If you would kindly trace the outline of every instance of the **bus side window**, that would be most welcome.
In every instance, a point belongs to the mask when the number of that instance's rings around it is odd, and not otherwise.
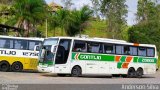
[[[115,52],[115,45],[111,44],[104,44],[104,53],[110,54],[114,54]]]
[[[138,54],[138,48],[133,46],[130,46],[130,55],[137,56]]]
[[[147,48],[147,56],[150,57],[154,57],[155,56],[155,52],[154,54],[155,50],[154,48]]]
[[[1,45],[0,43],[0,48],[4,48],[6,41],[7,40],[1,39],[0,38]]]
[[[116,54],[121,54],[119,55],[124,54],[124,47],[121,45],[116,45]]]
[[[141,56],[146,56],[146,48],[144,47],[139,47],[138,50],[138,55]]]
[[[5,48],[12,49],[13,47],[13,40],[9,39],[0,39],[1,45],[0,43],[0,48]]]
[[[130,55],[130,50],[129,46],[124,46],[124,55]]]
[[[87,46],[85,41],[83,41],[75,40],[74,43],[73,50],[71,51],[76,52],[87,52]]]
[[[15,40],[14,43],[14,49],[16,49],[27,50],[28,46],[28,45],[27,41],[23,40]]]
[[[24,40],[22,40],[21,45],[21,49],[27,50],[28,48],[28,41]]]
[[[88,52],[91,53],[99,53],[100,51],[100,43],[94,42],[88,42],[87,45],[88,43],[87,47],[88,45]],[[101,52],[102,52],[102,51],[101,50]]]
[[[28,49],[30,50],[34,50],[35,45],[41,45],[41,42],[37,41],[29,41],[29,45]]]

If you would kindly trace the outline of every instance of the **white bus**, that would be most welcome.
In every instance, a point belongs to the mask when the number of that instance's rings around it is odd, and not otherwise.
[[[157,54],[155,45],[130,43],[122,40],[118,40],[101,38],[86,38],[66,37],[52,37],[54,38],[49,38],[45,39],[42,45],[39,56],[39,62],[38,69],[40,72],[44,72],[55,73],[60,76],[63,76],[68,74],[72,76],[79,76],[88,74],[101,75],[109,75],[107,74],[116,75],[126,75],[129,77],[142,77],[143,74],[154,74],[156,71]]]
[[[0,71],[14,71],[31,70],[35,70],[37,69],[38,59],[38,55],[39,51],[34,51],[35,44],[36,45],[40,45],[44,39],[40,38],[28,38],[20,37],[4,36],[0,36]]]

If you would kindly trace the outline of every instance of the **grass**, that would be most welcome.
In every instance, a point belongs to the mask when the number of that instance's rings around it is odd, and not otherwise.
[[[91,21],[88,27],[86,28],[84,33],[82,34],[89,35],[89,37],[100,37],[104,38],[107,37],[106,28],[106,22],[104,21]]]
[[[104,38],[107,37],[106,28],[106,22],[104,21],[90,21],[89,25],[85,28],[83,33],[81,34],[88,35],[90,36],[88,37],[100,37]],[[61,31],[62,32],[61,28],[56,28],[55,31],[56,32],[55,35],[56,36],[67,36],[65,32],[66,31],[63,31],[63,35],[62,35]],[[38,29],[41,31],[43,36],[47,35],[45,33],[46,28],[45,30],[45,26],[40,26]],[[54,31],[49,29],[48,27],[48,37],[54,37]]]

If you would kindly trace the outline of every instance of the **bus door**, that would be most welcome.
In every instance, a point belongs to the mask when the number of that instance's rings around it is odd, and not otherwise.
[[[70,64],[68,63],[67,62],[69,54],[71,42],[71,39],[61,39],[59,43],[56,55],[55,62],[55,73],[69,73],[70,69]]]

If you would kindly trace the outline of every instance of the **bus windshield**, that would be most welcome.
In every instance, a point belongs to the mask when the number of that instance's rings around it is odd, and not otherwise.
[[[39,58],[39,62],[48,62],[53,61],[55,54],[51,52],[51,49],[52,45],[56,45],[58,43],[58,39],[47,39],[45,40],[44,41],[44,42],[41,48]]]

